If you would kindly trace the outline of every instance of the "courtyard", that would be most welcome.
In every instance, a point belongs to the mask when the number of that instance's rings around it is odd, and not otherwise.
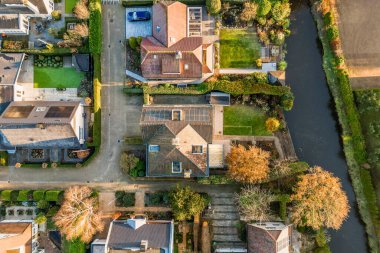
[[[238,105],[233,105],[228,107],[224,107],[224,126],[223,131],[224,135],[237,135],[260,136],[268,136],[273,135],[267,131],[265,124],[267,117],[264,112],[257,108],[252,106]]]
[[[258,40],[257,35],[253,29],[221,29],[220,34],[220,61],[221,68],[256,68],[256,60],[260,58],[261,49],[261,45]]]

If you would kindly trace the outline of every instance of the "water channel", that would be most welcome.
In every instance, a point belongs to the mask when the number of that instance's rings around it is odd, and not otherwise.
[[[290,129],[296,151],[299,159],[308,162],[311,166],[318,165],[333,173],[341,179],[343,187],[348,196],[351,208],[349,216],[339,231],[329,231],[331,238],[330,246],[333,253],[363,253],[368,252],[364,227],[359,216],[354,192],[350,181],[341,143],[338,123],[332,99],[327,86],[325,75],[322,66],[322,51],[314,21],[307,0],[292,0],[291,28],[292,34],[287,40],[287,59],[288,64],[286,80],[291,86],[296,98],[293,110],[285,115]]]

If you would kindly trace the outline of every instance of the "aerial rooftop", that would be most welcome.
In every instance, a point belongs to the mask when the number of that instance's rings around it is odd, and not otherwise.
[[[12,85],[16,83],[21,67],[23,59],[24,59],[24,54],[20,53],[0,53],[0,85]],[[2,23],[1,21],[0,24]]]

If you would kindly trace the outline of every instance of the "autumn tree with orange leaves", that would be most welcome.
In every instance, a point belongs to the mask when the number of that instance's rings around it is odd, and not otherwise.
[[[265,151],[260,148],[255,146],[250,146],[247,150],[243,145],[239,145],[231,148],[231,152],[227,156],[226,160],[229,168],[228,173],[229,177],[230,177],[236,181],[243,183],[256,183],[262,181],[268,177],[269,169],[269,162],[270,152]]]
[[[295,192],[291,197],[294,206],[292,215],[292,219],[295,224],[299,226],[309,226],[316,230],[320,229],[322,227],[332,228],[336,230],[340,228],[344,220],[347,218],[350,207],[349,206],[347,197],[343,189],[339,178],[333,176],[333,174],[324,170],[320,167],[311,168],[311,173],[303,175],[295,188]]]
[[[98,210],[98,201],[97,197],[93,195],[91,188],[84,186],[76,186],[68,188],[65,192],[63,204],[53,219],[56,225],[60,230],[61,233],[65,235],[67,240],[79,239],[84,242],[87,243],[91,242],[92,238],[97,232],[101,232],[104,228],[104,224],[102,220],[100,212]]]

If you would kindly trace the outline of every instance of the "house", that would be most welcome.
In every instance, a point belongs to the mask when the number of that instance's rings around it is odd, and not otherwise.
[[[23,149],[38,148],[42,149],[57,148],[79,148],[84,142],[84,111],[83,106],[80,102],[46,101],[20,101],[16,102],[12,102],[0,116],[0,148],[14,154],[17,149]]]
[[[141,119],[140,123],[142,132],[142,137],[147,149],[146,164],[146,176],[151,177],[204,177],[209,175],[209,166],[208,162],[209,152],[209,146],[212,142],[213,130],[213,113],[211,105],[152,105],[143,107]]]
[[[17,80],[19,76],[21,68],[25,55],[26,54],[20,53],[0,53],[0,67],[1,65],[0,72],[0,114],[4,110],[9,103],[14,100],[14,87],[17,83]],[[1,27],[1,21],[0,24]]]
[[[154,4],[152,10],[152,17],[153,21],[152,36],[144,38],[141,43],[141,68],[143,77],[147,79],[156,79],[160,80],[173,79],[199,79],[208,74],[213,73],[214,67],[214,51],[212,43],[207,44],[203,43],[203,39],[201,36],[202,24],[202,14],[201,7],[188,7],[184,4],[179,2],[169,2],[165,1]]]
[[[139,218],[140,219],[116,220],[112,221],[108,233],[107,240],[97,240],[92,243],[91,248],[91,253],[137,253],[141,252],[152,253],[173,253],[174,227],[173,221],[153,221]]]
[[[286,225],[281,222],[260,222],[262,223],[247,224],[247,231],[248,253],[287,253],[291,252],[291,245],[292,225]]]
[[[51,14],[54,9],[54,0],[0,0],[0,33],[7,35],[29,35],[29,17],[47,17]]]
[[[5,220],[0,223],[0,253],[41,253],[45,251],[38,250],[38,225],[31,220]]]

